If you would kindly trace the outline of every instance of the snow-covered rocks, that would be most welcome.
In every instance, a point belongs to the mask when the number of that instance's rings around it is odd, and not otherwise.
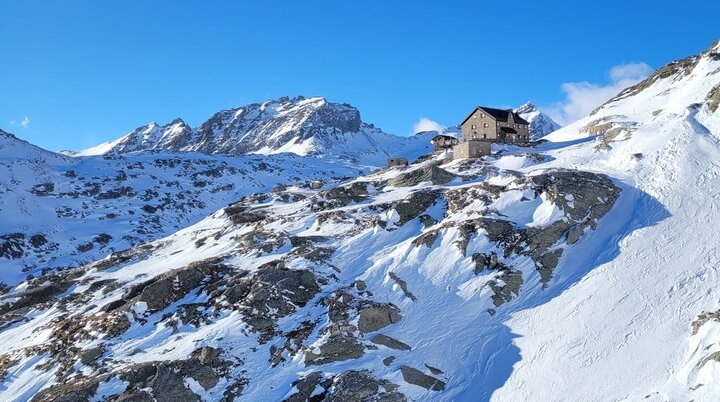
[[[499,184],[487,185],[485,176],[459,173],[456,162],[440,165],[432,160],[397,170],[381,171],[320,190],[288,185],[244,197],[202,221],[171,236],[116,253],[96,263],[57,273],[50,286],[37,279],[8,290],[14,302],[5,304],[0,313],[14,335],[26,340],[5,352],[11,371],[29,356],[42,356],[57,381],[68,385],[50,387],[48,382],[37,383],[47,401],[62,392],[78,392],[83,395],[133,397],[218,398],[228,395],[273,400],[311,395],[338,398],[352,388],[394,401],[418,397],[422,392],[455,394],[465,388],[455,350],[459,342],[473,349],[460,329],[469,324],[462,316],[509,314],[518,299],[539,291],[538,283],[549,284],[564,250],[573,246],[564,240],[573,226],[579,225],[591,231],[616,200],[618,191],[603,175],[571,171],[545,171],[531,174],[488,167],[494,160],[474,162]],[[560,215],[543,227],[530,227],[532,211],[549,202],[555,204]],[[451,338],[425,343],[425,330],[446,325]],[[447,303],[458,319],[440,313],[436,308]],[[434,242],[419,241],[432,233]],[[167,379],[158,383],[159,372]]]

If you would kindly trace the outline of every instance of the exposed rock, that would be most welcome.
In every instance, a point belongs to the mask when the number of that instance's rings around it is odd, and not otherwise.
[[[258,331],[268,335],[273,332],[275,324],[278,318],[283,317],[293,312],[299,307],[305,306],[320,290],[315,276],[310,270],[291,270],[287,268],[278,260],[264,265],[258,269],[249,282],[245,281],[247,293],[240,302],[240,310],[245,313],[245,321]]]
[[[428,228],[436,224],[437,220],[426,214],[423,214],[418,217],[424,228]]]
[[[523,277],[521,271],[512,270],[508,270],[496,279],[489,281],[488,283],[494,294],[492,298],[495,308],[509,301],[515,296],[519,295],[520,288],[523,283]]]
[[[434,367],[427,364],[424,364],[426,368],[428,368],[432,374],[437,375],[441,375],[445,373],[443,371],[439,369]]]
[[[215,348],[206,347],[194,351],[189,359],[172,361],[142,363],[132,366],[120,374],[121,379],[128,382],[128,386],[119,399],[126,400],[131,396],[151,392],[155,402],[199,401],[200,397],[189,389],[185,383],[185,378],[192,378],[200,384],[206,390],[214,387],[220,379],[228,374],[229,363],[220,359],[221,351]]]
[[[403,378],[406,382],[412,384],[417,385],[430,390],[437,391],[442,391],[445,387],[446,383],[441,380],[431,376],[425,374],[419,370],[416,369],[409,366],[404,365],[400,367]]]
[[[398,275],[393,272],[388,272],[388,276],[395,281],[395,282],[401,289],[405,295],[405,296],[409,298],[413,301],[417,301],[417,299],[409,290],[406,282],[399,277]]]
[[[350,336],[333,336],[315,350],[307,351],[305,355],[305,365],[318,365],[333,362],[360,358],[364,353],[365,346],[355,338]]]
[[[324,204],[320,202],[318,203],[323,209],[340,207],[355,203],[364,201],[368,196],[368,182],[355,182],[346,186],[337,187],[322,193],[321,196],[328,201]]]
[[[385,366],[389,366],[395,361],[396,357],[394,356],[390,356],[388,357],[383,359],[383,363]]]
[[[392,349],[401,350],[412,350],[411,346],[408,345],[391,337],[381,334],[377,334],[371,338],[371,342],[385,346]]]
[[[567,234],[566,243],[569,245],[575,244],[584,233],[584,226],[580,224],[578,224],[573,226],[568,230]]]
[[[367,333],[376,331],[399,321],[402,317],[398,308],[390,304],[373,304],[359,310],[358,329],[363,333]]]
[[[720,106],[720,83],[711,89],[708,93],[707,96],[708,108],[713,112],[717,111]]]
[[[417,217],[437,202],[438,197],[442,194],[442,190],[420,190],[413,193],[404,200],[393,204],[392,208],[397,212],[400,218],[398,222],[399,225],[403,225],[408,222]]]
[[[101,346],[97,346],[92,348],[82,351],[80,355],[80,359],[81,363],[85,365],[89,365],[98,359],[104,352],[104,348]]]
[[[297,391],[288,397],[284,402],[367,402],[371,401],[386,402],[398,402],[406,400],[404,396],[396,391],[397,386],[386,380],[378,380],[368,371],[360,371],[350,370],[331,377],[320,372],[312,372],[293,382],[293,386]]]
[[[471,204],[479,201],[486,206],[491,204],[505,189],[504,187],[486,183],[482,183],[471,187],[467,187],[456,189],[450,189],[445,191],[444,196],[448,204],[448,210],[454,213],[459,211]]]
[[[411,187],[419,184],[423,182],[430,182],[435,185],[440,185],[448,183],[455,178],[455,175],[441,168],[434,164],[431,164],[399,175],[391,179],[387,184],[397,187]]]
[[[720,322],[720,310],[712,312],[705,312],[698,316],[692,323],[692,335],[697,334],[700,328],[708,322],[713,321]]]
[[[0,258],[5,258],[16,259],[21,258],[24,254],[24,247],[25,233],[12,233],[0,235]]]
[[[430,248],[434,245],[439,235],[439,230],[432,230],[427,232],[426,232],[415,238],[412,242],[413,245],[417,247],[423,245]]]
[[[650,86],[658,80],[674,76],[677,79],[689,74],[695,67],[701,58],[698,56],[691,56],[680,60],[671,62],[655,71],[652,75],[638,83],[625,89],[606,103],[614,102],[624,98],[630,97],[639,93]],[[591,113],[591,115],[597,113],[602,106],[600,106]]]
[[[248,211],[247,207],[233,205],[225,208],[224,210],[226,215],[234,224],[239,225],[256,223],[261,221],[266,218],[265,214],[258,211]]]
[[[292,385],[298,391],[290,396],[284,402],[305,402],[313,400],[319,400],[320,398],[324,398],[327,394],[327,390],[330,384],[326,387],[322,388],[326,391],[319,395],[316,394],[313,399],[313,394],[323,378],[322,372],[315,371],[307,374],[303,377],[293,382]]]
[[[143,285],[139,295],[138,301],[145,302],[150,312],[164,309],[174,302],[182,298],[191,291],[196,288],[204,281],[209,281],[213,278],[217,279],[219,276],[231,271],[233,269],[222,264],[215,259],[192,263],[186,268],[171,271]]]
[[[99,385],[99,380],[95,378],[88,378],[82,377],[78,379],[74,379],[63,384],[59,384],[53,385],[37,393],[31,400],[33,402],[83,402],[88,401],[94,396]]]
[[[478,253],[473,254],[471,258],[475,262],[475,266],[474,271],[475,275],[479,275],[483,270],[508,270],[509,268],[503,264],[498,261],[498,256],[494,251],[488,254]]]
[[[393,402],[406,401],[405,397],[395,390],[396,386],[388,381],[380,381],[375,378],[367,371],[347,371],[337,376],[333,381],[332,392],[325,400],[327,402],[359,402],[372,401]]]

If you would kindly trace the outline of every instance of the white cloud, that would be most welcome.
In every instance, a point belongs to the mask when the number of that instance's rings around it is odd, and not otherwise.
[[[22,128],[22,129],[26,129],[29,125],[30,123],[30,119],[26,116],[19,122],[12,120],[10,121],[10,125],[14,126],[18,126]]]
[[[441,131],[444,127],[438,123],[425,117],[421,117],[418,122],[413,125],[413,133],[428,131]]]
[[[585,116],[627,87],[635,84],[645,78],[652,72],[652,68],[645,63],[625,63],[612,67],[609,72],[610,83],[603,85],[585,81],[579,82],[567,82],[560,85],[565,95],[564,100],[548,107],[542,108],[554,120],[563,125],[571,123]]]

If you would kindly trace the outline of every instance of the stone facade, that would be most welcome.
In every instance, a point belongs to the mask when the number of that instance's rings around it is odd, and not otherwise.
[[[485,155],[490,155],[491,151],[491,141],[474,140],[470,140],[461,142],[453,148],[453,159],[465,159],[478,158]]]
[[[494,142],[510,143],[525,142],[529,142],[529,123],[511,110],[507,110],[484,107],[477,107],[461,124],[461,129],[465,140],[482,140]]]
[[[393,157],[395,158],[389,158],[387,164],[389,169],[390,168],[396,166],[408,166],[408,160],[405,158],[397,157]]]

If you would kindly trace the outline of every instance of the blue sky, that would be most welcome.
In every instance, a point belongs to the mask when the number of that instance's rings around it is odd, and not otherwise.
[[[224,1],[202,2],[178,1],[72,1],[0,0],[0,128],[48,149],[79,149],[118,137],[149,120],[164,124],[179,116],[195,127],[218,110],[285,95],[325,96],[332,101],[351,103],[360,109],[363,119],[395,134],[408,135],[422,116],[444,125],[457,124],[476,103],[508,108],[531,100],[567,121],[618,87],[635,81],[666,62],[702,51],[719,37],[720,2],[687,0],[682,2],[656,1],[551,2],[421,1],[291,1],[259,2]]]

